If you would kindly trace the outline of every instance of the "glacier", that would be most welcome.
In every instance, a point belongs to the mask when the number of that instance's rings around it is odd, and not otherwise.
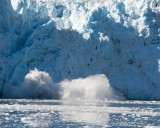
[[[86,87],[93,85],[93,89],[90,91],[95,91],[99,90],[98,95],[102,90],[103,93],[110,93],[109,97],[118,97],[120,92],[126,99],[135,100],[160,100],[160,15],[160,0],[105,0],[61,0],[0,0],[0,98],[57,98],[59,94],[56,93],[66,91],[59,89],[59,86],[64,86],[61,88],[68,90],[68,93],[78,92],[77,91],[78,86],[82,86],[85,91],[81,98],[86,98],[87,91]],[[86,86],[79,84],[74,86],[73,81],[78,81],[87,85]],[[69,98],[76,96],[68,94],[66,97],[65,92],[62,97]],[[103,91],[104,86],[103,81],[106,81],[107,91]],[[95,95],[90,94],[89,98],[95,97]],[[100,83],[96,83],[96,78]],[[52,92],[52,89],[57,91]],[[105,74],[103,75],[96,75],[98,74]],[[85,82],[89,80],[89,83]],[[36,89],[33,89],[34,85]]]

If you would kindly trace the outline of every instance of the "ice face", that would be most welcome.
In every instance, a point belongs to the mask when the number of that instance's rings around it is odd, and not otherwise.
[[[50,79],[56,83],[60,83],[64,79],[73,80],[71,79],[86,78],[91,75],[104,74],[109,80],[110,86],[120,91],[129,99],[160,100],[160,78],[159,67],[160,53],[159,51],[160,35],[159,31],[160,27],[160,5],[158,1],[138,0],[120,0],[84,1],[76,0],[72,1],[58,0],[16,0],[7,1],[0,1],[0,82],[0,89],[1,95],[5,98],[25,82],[25,76],[36,67],[40,71],[44,71],[50,74]]]

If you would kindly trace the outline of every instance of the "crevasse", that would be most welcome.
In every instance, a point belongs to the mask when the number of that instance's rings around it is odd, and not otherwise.
[[[22,86],[25,80],[25,76],[32,70],[36,68],[41,71],[44,71],[48,73],[54,82],[58,83],[64,79],[70,79],[83,78],[97,74],[105,74],[109,81],[110,86],[118,90],[124,94],[126,98],[140,100],[160,100],[160,28],[160,3],[156,0],[151,1],[145,0],[98,0],[93,0],[89,1],[85,0],[34,0],[0,0],[0,92],[2,98],[11,98],[15,96],[15,91]]]

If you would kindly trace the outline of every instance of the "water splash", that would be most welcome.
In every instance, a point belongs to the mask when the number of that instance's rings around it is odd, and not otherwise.
[[[21,84],[19,90],[18,88],[19,98],[46,99],[58,99],[77,100],[94,100],[99,99],[114,100],[118,100],[122,99],[122,98],[121,94],[110,86],[109,81],[106,76],[102,74],[94,75],[90,76],[86,78],[80,78],[71,80],[67,80],[67,79],[59,83],[55,83],[53,82],[51,77],[50,76],[47,72],[38,71],[38,69],[35,69],[31,71],[25,76],[25,80],[24,83]]]

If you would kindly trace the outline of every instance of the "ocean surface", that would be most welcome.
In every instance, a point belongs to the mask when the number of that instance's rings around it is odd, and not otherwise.
[[[25,99],[21,100],[11,99],[0,99],[0,127],[3,128],[5,127],[10,128],[34,127],[51,128],[77,128],[81,127],[88,128],[104,128],[108,127],[117,128],[131,128],[137,127],[152,128],[156,128],[160,127],[160,101],[106,101],[102,100],[92,101],[82,101],[78,100],[74,101],[65,100],[31,100]]]

